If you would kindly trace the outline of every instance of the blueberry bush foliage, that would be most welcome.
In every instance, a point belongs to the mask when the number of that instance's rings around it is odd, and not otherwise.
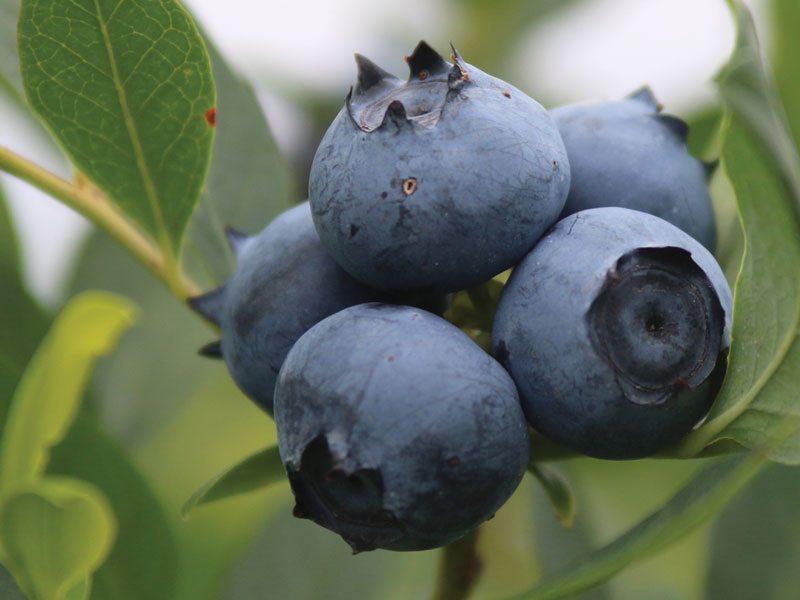
[[[795,508],[800,482],[794,467],[800,463],[800,342],[800,160],[796,146],[800,138],[800,5],[794,0],[772,0],[775,48],[769,65],[745,4],[729,3],[739,33],[729,62],[716,78],[718,106],[690,118],[694,154],[722,162],[713,186],[721,234],[718,256],[735,288],[733,340],[726,379],[706,421],[673,447],[652,460],[613,462],[570,456],[536,438],[528,477],[508,504],[480,532],[441,550],[412,553],[375,552],[353,558],[335,535],[293,518],[273,423],[238,392],[221,364],[208,364],[194,353],[214,334],[183,301],[224,281],[234,267],[222,226],[254,232],[303,196],[277,149],[252,88],[233,71],[176,0],[0,0],[0,91],[48,155],[57,156],[66,178],[10,147],[0,146],[0,169],[42,190],[87,218],[95,226],[69,278],[69,299],[55,314],[41,307],[27,291],[14,223],[2,196],[0,206],[0,597],[45,600],[185,600],[263,598],[481,598],[793,598],[800,547],[800,522]],[[464,51],[477,65],[500,65],[503,45],[533,19],[555,9],[556,2],[485,2],[464,2]],[[451,315],[476,338],[486,335],[481,298],[457,295]],[[491,283],[483,300],[491,299],[500,282]]]

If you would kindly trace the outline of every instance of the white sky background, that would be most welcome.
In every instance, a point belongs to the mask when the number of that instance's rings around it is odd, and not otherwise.
[[[565,102],[619,97],[648,82],[670,112],[683,115],[713,99],[712,77],[728,57],[735,34],[724,0],[590,0],[538,24],[517,48],[509,48],[511,83],[534,95]],[[253,0],[184,0],[232,63],[257,85],[278,142],[287,153],[296,149],[298,132],[304,131],[303,116],[279,95],[284,88],[323,90],[344,94],[356,75],[352,55],[357,50],[400,76],[404,67],[402,59],[420,38],[443,50],[451,38],[448,26],[454,10],[442,0],[404,0],[398,4],[363,0],[272,2]],[[20,232],[27,276],[33,293],[49,306],[60,302],[64,276],[89,225],[74,213],[23,183],[5,175],[1,177]],[[0,101],[1,143],[60,172],[52,157],[42,156],[41,147],[4,102]],[[763,38],[767,37],[767,0],[749,0]],[[480,56],[466,59],[480,66]]]

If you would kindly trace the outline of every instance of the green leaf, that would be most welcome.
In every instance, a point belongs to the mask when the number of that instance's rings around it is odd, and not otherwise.
[[[545,492],[555,513],[556,518],[566,527],[572,527],[576,516],[576,504],[573,492],[565,476],[555,469],[531,462],[527,470],[534,475],[541,485]]]
[[[795,600],[797,596],[797,571],[800,554],[800,515],[797,510],[797,499],[800,495],[800,474],[797,468],[771,464],[759,474],[742,494],[735,498],[713,525],[710,546],[710,560],[705,597],[732,600]]]
[[[758,471],[765,460],[760,454],[750,453],[745,455],[721,459],[703,470],[661,508],[604,547],[587,555],[563,573],[552,575],[528,592],[515,596],[519,600],[552,600],[572,597],[606,581],[632,563],[643,559],[672,544],[708,520],[736,494]]]
[[[5,196],[0,187],[0,272],[3,276],[4,283],[8,277],[20,278],[20,260],[17,236],[6,201]]]
[[[728,439],[751,448],[761,445],[770,437],[775,426],[788,416],[800,416],[800,405],[796,391],[800,375],[800,346],[797,342],[800,309],[800,161],[781,114],[780,108],[760,56],[752,20],[745,8],[738,7],[739,37],[732,59],[719,80],[721,94],[730,113],[722,154],[724,168],[734,188],[745,239],[744,256],[734,295],[734,320],[728,370],[725,381],[705,424],[682,441],[679,451],[687,455],[695,454],[711,443]],[[773,459],[792,464],[800,464],[800,436],[795,435],[773,450]]]
[[[93,597],[105,600],[173,600],[178,568],[177,548],[170,521],[148,483],[133,464],[131,459],[100,427],[95,416],[84,410],[73,424],[64,440],[53,449],[47,473],[78,478],[101,489],[109,501],[117,522],[117,541],[108,557],[92,578]]]
[[[24,96],[19,66],[19,62],[16,45],[16,24],[18,20],[20,5],[19,0],[0,0],[0,87],[4,87],[15,96],[20,98]]]
[[[6,565],[15,577],[21,589],[33,600],[71,600],[88,598],[89,577],[102,564],[112,547],[115,534],[114,516],[106,499],[95,487],[73,479],[48,477],[38,482],[21,487],[7,493],[0,504],[0,536],[6,555]]]
[[[0,314],[7,316],[0,320],[0,432],[2,432],[11,398],[24,369],[46,330],[48,319],[46,315],[25,289],[20,270],[20,260],[16,232],[1,188],[0,191],[0,282]]]
[[[223,361],[212,361],[197,355],[197,349],[213,339],[207,325],[156,281],[148,270],[105,233],[97,231],[88,238],[77,261],[77,267],[69,287],[71,294],[94,289],[104,289],[130,298],[140,308],[136,327],[123,338],[114,353],[98,365],[92,380],[92,399],[97,406],[104,426],[127,447],[134,445],[169,422],[174,413],[194,392],[207,386],[210,379],[221,376],[229,377]]]
[[[3,435],[0,441],[0,492],[35,479],[44,471],[51,446],[63,438],[73,420],[81,401],[83,390],[95,359],[99,356],[109,352],[122,332],[132,324],[133,306],[122,298],[105,293],[96,292],[82,294],[71,301],[60,315],[29,365],[14,395]]]
[[[774,70],[778,88],[783,104],[786,108],[788,119],[796,141],[800,140],[800,79],[797,74],[800,69],[800,38],[797,34],[800,23],[800,4],[794,0],[773,0],[770,4],[773,15],[772,23],[774,30]]]
[[[276,445],[254,454],[219,474],[198,489],[187,501],[182,508],[181,513],[184,518],[197,506],[253,491],[261,490],[266,487],[286,480],[285,471]]]
[[[198,200],[207,171],[214,131],[204,115],[215,106],[215,94],[208,55],[189,14],[175,0],[23,0],[18,29],[20,63],[27,97],[77,167],[109,194],[122,210],[154,238],[168,255],[177,255],[184,230]]]
[[[233,72],[217,49],[207,41],[207,45],[212,62],[218,96],[217,129],[211,166],[207,183],[189,229],[189,259],[195,255],[216,282],[220,283],[230,275],[236,263],[224,233],[224,227],[228,225],[245,233],[254,234],[281,212],[290,206],[291,180],[288,164],[279,152],[254,91],[248,83]]]

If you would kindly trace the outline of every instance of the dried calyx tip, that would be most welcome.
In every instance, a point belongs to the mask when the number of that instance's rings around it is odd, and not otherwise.
[[[423,79],[427,78],[430,74],[446,72],[450,67],[443,57],[424,41],[420,41],[412,53],[407,59],[410,71],[410,78]]]
[[[356,94],[361,93],[384,81],[388,81],[399,80],[394,75],[388,72],[363,55],[356,53],[354,56],[358,70],[358,83],[355,90]]]
[[[217,325],[220,325],[221,316],[225,301],[225,295],[226,285],[222,286],[200,295],[188,299],[187,302],[191,309],[209,321]]]
[[[703,161],[703,167],[706,175],[706,179],[709,180],[712,178],[717,169],[719,165],[719,158],[711,161]]]
[[[204,357],[214,359],[223,359],[223,354],[221,341],[215,341],[207,344],[202,347],[198,350],[198,354]]]
[[[652,90],[647,84],[630,93],[626,98],[642,102],[652,107],[656,112],[660,112],[663,108],[656,98]]]
[[[458,71],[461,78],[466,81],[469,77],[466,68],[466,64],[463,59],[459,52],[452,42],[450,42],[450,46],[452,53],[452,58],[454,66]]]
[[[247,235],[242,233],[229,225],[225,225],[225,234],[229,245],[234,254],[238,257],[240,254],[244,245],[249,238]]]
[[[670,115],[659,114],[655,117],[664,125],[669,129],[684,142],[686,142],[688,138],[689,128],[687,123],[680,118]]]

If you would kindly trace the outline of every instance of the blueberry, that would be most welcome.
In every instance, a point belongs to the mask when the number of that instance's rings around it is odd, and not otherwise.
[[[688,129],[685,123],[674,116],[659,114],[660,107],[649,88],[644,88],[619,101],[570,105],[554,109],[551,113],[557,124],[567,150],[571,169],[571,181],[569,194],[561,218],[582,210],[607,206],[618,206],[642,211],[661,217],[686,232],[713,252],[716,241],[716,231],[713,212],[707,184],[713,165],[706,165],[689,154],[686,144]]]
[[[308,201],[283,213],[257,235],[250,238],[231,232],[229,237],[237,255],[237,268],[231,279],[220,288],[190,301],[192,307],[221,327],[221,342],[207,346],[203,353],[223,357],[233,378],[242,391],[266,411],[272,413],[274,388],[280,366],[293,343],[305,332],[322,319],[348,306],[383,298],[385,295],[366,287],[347,275],[323,249],[314,228]]]
[[[657,452],[687,433],[707,412],[721,384],[730,340],[731,292],[715,259],[694,239],[658,217],[622,208],[603,208],[581,211],[558,222],[513,272],[501,296],[495,317],[492,344],[493,354],[508,369],[517,386],[529,424],[546,436],[591,456],[607,458],[637,458]]]
[[[538,103],[514,87],[467,64],[455,53],[452,65],[422,41],[408,59],[410,78],[404,82],[358,55],[358,82],[318,147],[310,173],[309,192],[315,224],[325,247],[345,270],[368,285],[382,290],[458,290],[480,283],[517,263],[556,219],[563,206],[569,186],[569,167],[564,146],[552,118]]]
[[[280,372],[275,395],[275,411],[280,451],[296,500],[295,513],[340,534],[356,552],[381,548],[396,550],[422,550],[450,543],[491,517],[516,488],[526,468],[529,450],[528,430],[514,384],[503,368],[456,327],[429,312],[409,307],[373,303],[350,307],[320,322],[300,338],[289,353]]]

